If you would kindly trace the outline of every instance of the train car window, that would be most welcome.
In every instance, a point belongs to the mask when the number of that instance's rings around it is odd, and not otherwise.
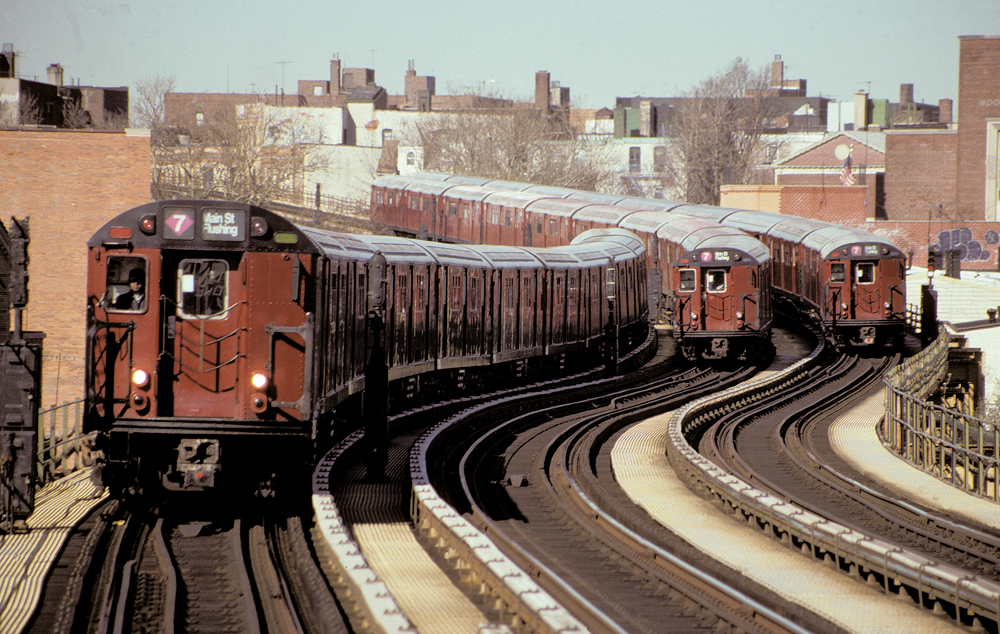
[[[535,225],[536,223],[536,228],[535,233],[540,235],[543,231],[542,223],[540,219],[537,219]]]
[[[387,204],[391,206],[394,204],[394,196],[392,193],[388,193],[387,196]]]
[[[414,312],[423,312],[426,301],[425,275],[414,275],[415,289],[415,295],[414,299],[415,303],[414,308]]]
[[[549,235],[554,236],[558,235],[558,227],[556,219],[550,219]]]
[[[470,276],[469,283],[469,296],[468,300],[469,308],[472,309],[478,308],[479,304],[479,278],[475,276]]]
[[[496,225],[494,224],[499,224],[498,217],[498,211],[496,208],[492,208],[490,214],[490,223]]]
[[[561,306],[563,303],[563,292],[564,280],[560,277],[555,279],[555,283],[554,304],[557,306]]]
[[[377,205],[378,204],[382,204],[383,200],[383,196],[381,191],[376,191],[375,197]]]
[[[505,224],[508,228],[513,226],[513,216],[512,211],[508,209],[509,210],[505,210]]]
[[[524,298],[522,308],[530,309],[532,305],[533,289],[534,283],[533,285],[534,280],[529,278],[524,280]]]
[[[578,300],[578,280],[575,274],[570,274],[568,281],[568,298],[570,306],[575,306]]]
[[[712,269],[707,271],[706,287],[708,292],[718,293],[726,291],[726,274],[724,269]]]
[[[429,212],[431,211],[430,206],[430,202],[429,198],[425,197],[423,199],[423,211],[425,212]]]
[[[144,312],[148,303],[147,299],[147,263],[144,258],[136,256],[107,256],[107,265],[106,290],[103,300],[105,309],[113,311],[132,312]]]
[[[410,208],[414,210],[419,210],[419,203],[418,198],[416,195],[412,195],[409,197],[410,203]]]
[[[685,292],[693,292],[696,288],[696,271],[693,269],[679,269],[679,276],[678,291]]]
[[[514,296],[514,278],[509,278],[504,279],[503,288],[504,288],[503,293],[504,308],[507,310],[513,310],[515,301]]]
[[[460,275],[454,274],[449,277],[449,298],[450,300],[449,305],[452,310],[457,310],[461,309],[462,303],[462,279]]]
[[[830,283],[843,283],[846,279],[846,268],[844,263],[840,262],[832,262],[830,270]]]
[[[450,216],[455,217],[457,217],[457,204],[453,202],[449,204],[449,212]]]
[[[858,263],[856,271],[858,284],[872,284],[875,280],[875,265],[872,263]]]
[[[180,316],[191,319],[225,318],[228,311],[228,263],[222,260],[204,259],[186,259],[181,261],[178,270],[178,308]]]
[[[406,312],[408,305],[408,296],[407,275],[399,275],[397,278],[397,312],[402,313]]]

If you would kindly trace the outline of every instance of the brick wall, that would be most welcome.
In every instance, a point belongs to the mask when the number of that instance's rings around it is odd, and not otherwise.
[[[24,329],[45,331],[42,408],[82,398],[85,331],[85,305],[86,242],[104,223],[125,210],[150,201],[150,156],[149,137],[141,133],[48,130],[42,131],[0,130],[0,212],[6,225],[10,217],[30,217],[29,274],[29,303],[24,313]]]
[[[886,134],[886,172],[885,183],[887,216],[889,220],[903,220],[926,221],[931,210],[937,216],[939,204],[945,214],[956,217],[956,173],[957,135],[952,131],[894,131]]]
[[[990,176],[985,173],[986,141],[986,119],[1000,118],[1000,71],[1000,38],[994,37],[971,36],[960,37],[958,130],[957,209],[953,217],[971,220],[984,219],[986,194],[984,184]]]

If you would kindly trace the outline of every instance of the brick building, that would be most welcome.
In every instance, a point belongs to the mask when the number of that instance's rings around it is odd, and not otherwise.
[[[108,220],[125,210],[150,201],[150,150],[148,134],[144,131],[92,131],[0,129],[0,201],[3,213],[18,218],[30,217],[29,274],[29,302],[24,313],[24,329],[45,331],[41,408],[83,398],[84,378],[86,240]]]
[[[859,141],[865,138],[867,147],[874,136],[869,129],[833,137],[788,160],[776,169],[776,185],[768,188],[737,186],[723,188],[722,205],[761,209],[826,220],[864,228],[889,237],[905,252],[914,253],[914,264],[924,266],[928,248],[958,249],[963,270],[998,270],[1000,245],[1000,160],[1000,36],[960,36],[958,122],[950,125],[952,110],[950,100],[943,100],[938,109],[938,121],[923,125],[909,123],[877,134],[884,135],[884,163],[881,169],[868,158],[854,186],[843,186],[835,179],[839,164],[830,150],[852,138],[854,166],[859,169]],[[819,183],[802,178],[804,164],[824,165]]]

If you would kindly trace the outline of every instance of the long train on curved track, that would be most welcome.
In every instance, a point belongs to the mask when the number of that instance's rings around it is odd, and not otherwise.
[[[239,487],[250,478],[259,492],[270,494],[285,480],[307,474],[318,451],[344,430],[346,420],[362,418],[370,367],[385,368],[385,407],[471,393],[573,368],[610,362],[609,351],[631,349],[648,337],[645,245],[627,230],[608,229],[585,232],[565,246],[545,249],[504,246],[465,246],[383,236],[346,235],[301,227],[256,206],[218,201],[174,200],[147,204],[122,213],[99,230],[89,241],[85,430],[98,432],[102,480],[116,492],[147,489],[192,490]]]
[[[884,237],[857,229],[815,220],[762,212],[639,198],[431,172],[419,172],[410,176],[383,176],[372,185],[371,218],[404,235],[428,235],[433,239],[515,245],[565,245],[576,233],[597,227],[624,227],[634,232],[647,244],[651,314],[657,316],[660,303],[672,317],[674,335],[689,358],[722,358],[744,353],[770,338],[772,294],[789,299],[805,314],[820,322],[825,332],[838,344],[859,347],[891,346],[900,339],[905,323],[905,255]],[[703,229],[693,218],[734,232],[717,236],[711,245],[695,242]]]

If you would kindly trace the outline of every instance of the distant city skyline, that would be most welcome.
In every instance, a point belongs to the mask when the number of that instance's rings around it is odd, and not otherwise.
[[[136,0],[103,4],[61,0],[6,0],[0,8],[0,42],[14,44],[18,75],[47,82],[46,68],[54,62],[63,65],[66,83],[100,86],[130,86],[155,76],[175,75],[178,92],[275,92],[296,93],[298,79],[329,79],[331,57],[337,53],[344,67],[374,68],[376,82],[392,94],[403,94],[403,78],[412,58],[417,74],[436,76],[438,94],[472,91],[495,92],[510,98],[532,100],[535,73],[541,69],[570,90],[573,105],[584,108],[613,107],[616,96],[678,97],[706,78],[721,72],[738,56],[755,68],[766,68],[778,54],[785,63],[785,79],[807,79],[808,95],[847,101],[860,89],[879,99],[898,100],[900,84],[914,84],[914,101],[933,104],[944,98],[958,102],[959,35],[1000,36],[1000,8],[995,0],[847,0],[812,3],[788,0],[759,3],[717,0],[694,3],[665,0],[624,7],[590,1],[572,3],[513,1],[483,6],[451,0],[427,4],[308,2],[279,5],[258,0],[209,2]]]

